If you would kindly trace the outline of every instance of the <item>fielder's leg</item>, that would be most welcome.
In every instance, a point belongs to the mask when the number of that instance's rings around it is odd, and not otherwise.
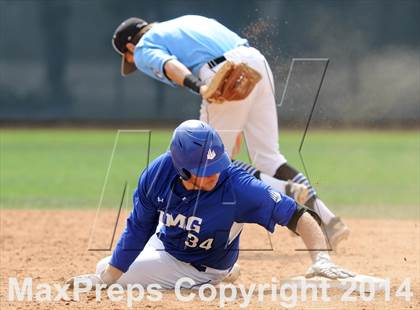
[[[249,174],[264,182],[265,184],[269,185],[273,188],[282,193],[287,195],[292,198],[300,204],[305,204],[309,200],[310,196],[310,191],[305,185],[288,181],[280,180],[270,176],[258,170],[250,164],[243,162],[239,160],[232,160],[233,164],[240,168],[244,170]]]
[[[343,240],[347,239],[350,233],[348,227],[344,224],[340,218],[334,215],[319,197],[317,197],[315,189],[311,185],[305,176],[287,163],[285,163],[279,167],[273,177],[280,180],[289,180],[293,183],[303,184],[309,190],[309,194],[307,200],[304,204],[313,210],[318,214],[325,226],[325,232],[332,248],[336,249],[339,243]]]
[[[293,168],[286,163],[281,166],[276,172],[275,176],[272,177],[258,170],[250,164],[237,160],[233,160],[234,164],[278,191],[287,195],[292,198],[300,204],[304,205],[315,211],[321,219],[329,242],[332,248],[336,249],[340,241],[347,239],[350,232],[348,228],[339,217],[336,217],[316,194],[316,192],[304,175]]]
[[[239,133],[241,133],[247,120],[249,112],[253,104],[252,95],[252,94],[243,100],[230,102],[222,104],[210,104],[203,99],[200,110],[200,120],[205,122],[212,126],[218,133],[223,141],[226,153],[227,152],[231,157],[234,150],[236,141]],[[201,80],[207,83],[209,83],[217,70],[218,70],[223,66],[223,62],[215,67],[210,69],[207,64],[202,67],[199,74]]]

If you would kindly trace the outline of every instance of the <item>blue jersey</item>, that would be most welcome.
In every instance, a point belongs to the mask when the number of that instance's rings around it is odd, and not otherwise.
[[[215,20],[200,16],[188,15],[156,24],[142,36],[135,48],[134,55],[135,64],[137,68],[149,76],[158,80],[174,86],[172,82],[166,78],[163,67],[166,62],[171,59],[177,59],[192,71],[196,77],[201,66],[213,59],[221,56],[226,52],[239,46],[247,44],[247,40],[242,38]]]
[[[294,200],[282,195],[236,166],[232,164],[221,173],[216,186],[212,191],[186,190],[181,183],[180,178],[174,167],[169,153],[165,153],[152,162],[144,172],[140,178],[137,189],[134,194],[134,207],[127,221],[126,227],[113,253],[110,264],[126,273],[131,264],[139,254],[156,229],[159,221],[162,225],[158,235],[164,246],[164,250],[179,260],[198,266],[205,266],[221,270],[230,269],[238,259],[240,234],[244,223],[257,223],[273,233],[276,224],[286,226],[295,212],[297,206]]]

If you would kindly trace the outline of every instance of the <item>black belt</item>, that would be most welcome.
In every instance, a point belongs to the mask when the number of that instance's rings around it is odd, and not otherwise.
[[[216,58],[215,58],[212,60],[211,60],[207,63],[210,69],[214,68],[214,67],[223,62],[226,60],[225,56],[221,56]]]
[[[205,272],[207,267],[199,264],[191,263],[190,263],[192,266],[200,272]]]

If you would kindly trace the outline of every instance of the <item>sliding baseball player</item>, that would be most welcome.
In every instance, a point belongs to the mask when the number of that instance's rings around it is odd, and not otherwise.
[[[216,284],[230,277],[233,271],[238,274],[236,262],[240,253],[239,248],[241,231],[245,223],[256,223],[272,233],[277,225],[285,226],[300,235],[310,252],[313,263],[307,272],[307,277],[320,276],[334,279],[353,277],[353,273],[334,264],[325,249],[326,243],[318,222],[319,216],[308,208],[297,204],[294,200],[277,192],[269,186],[253,177],[232,163],[217,132],[206,123],[196,120],[190,120],[179,125],[174,132],[169,151],[156,159],[143,171],[133,198],[133,209],[127,220],[125,229],[112,255],[101,260],[97,265],[96,273],[79,276],[69,280],[68,284],[91,282],[92,287],[117,283],[122,285],[139,284],[145,287],[151,284],[157,284],[166,289],[172,289],[180,278],[187,277],[192,281],[184,282],[184,287],[191,288],[206,283]]]

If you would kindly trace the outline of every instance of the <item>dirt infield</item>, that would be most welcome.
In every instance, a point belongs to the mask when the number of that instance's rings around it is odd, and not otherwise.
[[[72,210],[37,210],[1,210],[1,227],[0,236],[1,246],[0,269],[1,276],[0,309],[127,309],[126,301],[111,302],[103,292],[101,302],[96,301],[93,293],[85,294],[80,301],[37,302],[9,302],[9,277],[16,277],[21,285],[25,277],[32,277],[35,284],[41,283],[60,284],[66,279],[74,275],[93,272],[97,261],[112,252],[108,251],[88,251],[89,242],[91,247],[106,247],[110,242],[117,212],[105,211],[99,213],[96,228],[92,229],[96,211]],[[332,292],[329,296],[332,301],[298,302],[294,309],[420,309],[420,303],[420,221],[370,220],[354,219],[347,221],[352,231],[351,237],[334,257],[336,262],[358,272],[390,279],[390,301],[384,301],[385,297],[383,293],[377,293],[371,302],[363,302],[358,294],[354,294],[356,301],[341,302],[342,292]],[[242,235],[240,262],[242,269],[242,274],[238,282],[248,285],[252,283],[272,283],[273,276],[281,280],[293,275],[303,274],[310,262],[307,253],[294,251],[304,246],[299,238],[292,238],[285,229],[279,227],[271,237],[261,228],[249,224]],[[217,298],[212,302],[202,302],[197,298],[192,302],[182,302],[176,299],[175,294],[171,292],[165,292],[161,302],[153,302],[145,299],[134,304],[133,308],[150,309],[215,309],[220,306]],[[279,300],[272,302],[269,295],[264,297],[264,303],[258,302],[258,296],[253,296],[248,309],[278,309],[283,307]],[[395,296],[396,290],[405,278],[410,278],[412,297],[410,301]],[[225,309],[237,309],[244,302],[239,298],[225,305]],[[116,234],[117,238],[124,224],[126,211],[121,214]]]

